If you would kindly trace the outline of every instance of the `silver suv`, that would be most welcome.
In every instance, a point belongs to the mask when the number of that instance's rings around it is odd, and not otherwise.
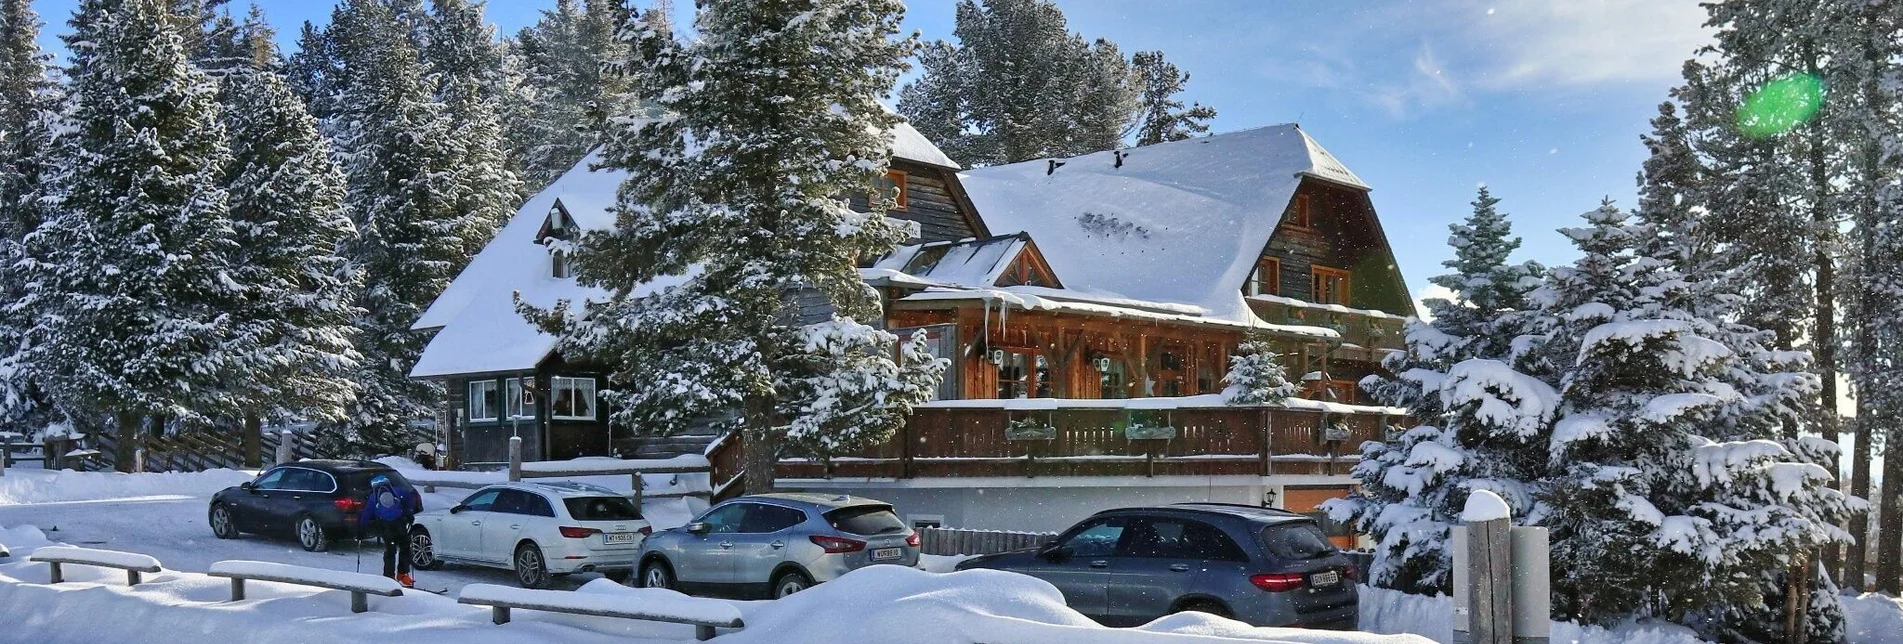
[[[874,563],[918,566],[920,538],[883,502],[857,497],[794,493],[754,495],[733,499],[715,506],[685,526],[656,532],[644,542],[639,561],[639,582],[644,587],[670,588],[692,593],[777,597],[789,595]]]
[[[1357,618],[1356,570],[1347,558],[1331,544],[1314,519],[1283,510],[1211,503],[1188,504],[1104,511],[1086,519],[1041,548],[979,557],[960,562],[957,569],[995,569],[1013,571],[1044,579],[1058,588],[1071,608],[1108,626],[1139,626],[1168,613],[1195,611],[1216,614],[1260,626],[1290,626],[1354,630]]]

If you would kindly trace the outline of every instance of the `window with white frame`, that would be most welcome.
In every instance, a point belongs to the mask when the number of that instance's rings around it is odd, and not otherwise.
[[[512,378],[505,381],[506,385],[506,395],[505,399],[506,411],[509,419],[533,419],[536,415],[534,383],[532,378]]]
[[[568,420],[596,420],[596,382],[594,378],[556,377],[550,377],[550,413],[552,418]]]
[[[468,388],[469,422],[491,422],[497,420],[500,409],[500,402],[498,394],[498,383],[493,380],[469,381]]]

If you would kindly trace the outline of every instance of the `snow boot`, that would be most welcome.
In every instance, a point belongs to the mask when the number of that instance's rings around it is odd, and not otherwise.
[[[408,574],[400,574],[395,578],[404,588],[415,588],[415,583],[413,577]]]

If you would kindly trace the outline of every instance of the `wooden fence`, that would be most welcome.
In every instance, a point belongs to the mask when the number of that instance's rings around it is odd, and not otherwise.
[[[919,530],[922,553],[932,555],[982,555],[1038,547],[1058,533],[1040,533],[996,531],[927,527]]]
[[[148,436],[145,441],[144,470],[149,472],[168,471],[199,471],[222,468],[239,469],[244,467],[242,433],[232,430],[208,430],[172,431],[161,436]],[[88,436],[89,446],[101,452],[96,461],[106,469],[115,469],[118,450],[118,435],[110,431],[100,431]],[[273,464],[282,436],[282,432],[267,429],[263,432],[260,452],[263,466]],[[292,460],[329,457],[315,450],[307,435],[295,435],[292,445]],[[430,432],[418,432],[413,443],[432,441]]]

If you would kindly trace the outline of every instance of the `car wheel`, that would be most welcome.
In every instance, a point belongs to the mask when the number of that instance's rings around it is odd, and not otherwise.
[[[441,567],[442,562],[435,557],[432,537],[426,529],[421,527],[415,527],[412,531],[410,537],[410,551],[412,568],[420,570],[435,570]]]
[[[777,576],[771,585],[773,599],[783,598],[810,588],[814,585],[812,579],[802,572],[790,571]]]
[[[1176,613],[1193,612],[1199,612],[1225,618],[1231,618],[1232,614],[1226,607],[1217,602],[1205,600],[1195,600],[1183,604],[1177,608]]]
[[[643,564],[641,571],[640,586],[647,588],[673,589],[675,585],[674,575],[669,564],[663,561],[655,560]]]
[[[514,558],[514,569],[519,583],[522,587],[534,589],[544,588],[548,585],[551,578],[542,551],[535,545],[531,543],[525,543],[517,548]]]
[[[214,505],[209,512],[209,521],[211,529],[216,537],[222,539],[232,539],[237,537],[241,534],[235,525],[235,521],[229,508],[224,505]]]
[[[299,543],[306,551],[315,552],[323,552],[328,550],[329,544],[329,538],[323,526],[315,521],[309,514],[300,516],[295,525],[296,532]]]

